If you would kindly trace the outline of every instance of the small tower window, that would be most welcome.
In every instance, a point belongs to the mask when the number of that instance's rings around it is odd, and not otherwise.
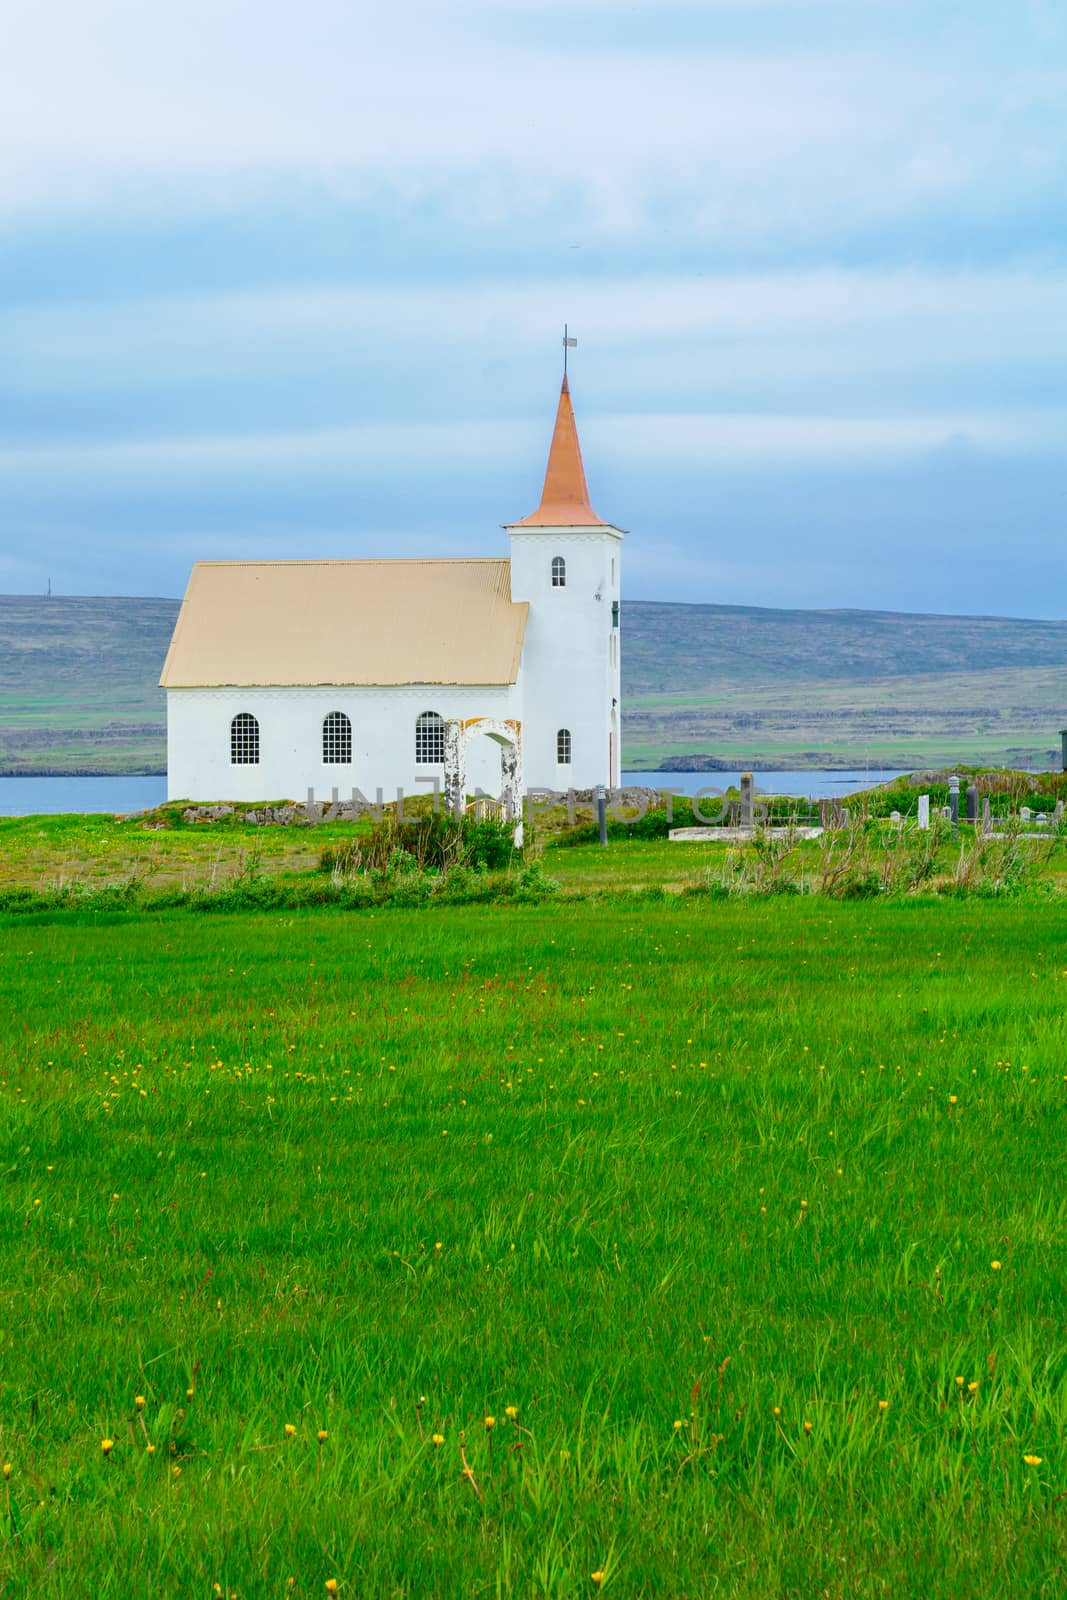
[[[259,765],[259,728],[257,719],[249,713],[239,713],[231,721],[231,765]]]
[[[562,765],[570,765],[572,745],[570,729],[560,728],[557,734],[557,764]]]
[[[439,764],[444,762],[445,729],[444,720],[436,712],[428,711],[419,715],[416,723],[415,750],[416,763],[420,765]]]
[[[350,718],[344,713],[337,710],[328,714],[324,719],[322,733],[322,758],[324,764],[352,764],[352,732]]]
[[[558,555],[552,558],[551,571],[552,587],[566,587],[566,562],[563,557]]]

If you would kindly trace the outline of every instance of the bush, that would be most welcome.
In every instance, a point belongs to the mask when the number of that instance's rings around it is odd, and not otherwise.
[[[326,846],[320,853],[319,870],[345,880],[361,873],[378,873],[389,879],[414,871],[448,872],[462,865],[492,870],[507,869],[515,854],[512,825],[498,817],[456,819],[452,814],[439,811],[397,822],[394,812],[385,814],[380,820],[359,827],[348,841]]]

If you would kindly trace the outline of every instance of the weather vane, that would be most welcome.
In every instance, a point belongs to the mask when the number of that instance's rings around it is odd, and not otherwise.
[[[576,337],[569,336],[567,326],[565,323],[563,334],[564,364],[564,377],[567,377],[567,365],[568,349],[577,347],[578,341]]]

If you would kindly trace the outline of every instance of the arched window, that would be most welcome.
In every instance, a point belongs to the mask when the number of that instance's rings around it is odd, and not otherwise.
[[[257,719],[249,713],[239,713],[231,721],[231,764],[238,765],[248,764],[254,765],[259,763],[259,727]]]
[[[551,569],[551,581],[553,587],[564,587],[566,583],[566,562],[562,556],[556,556],[552,558]]]
[[[415,744],[415,762],[420,765],[439,764],[444,762],[445,730],[444,719],[434,711],[428,711],[419,715],[416,723]]]
[[[572,743],[570,729],[562,728],[557,731],[557,764],[562,765],[571,765],[571,751]]]
[[[350,764],[352,760],[352,734],[350,718],[344,713],[337,710],[328,714],[323,721],[322,736],[322,757],[324,764]]]

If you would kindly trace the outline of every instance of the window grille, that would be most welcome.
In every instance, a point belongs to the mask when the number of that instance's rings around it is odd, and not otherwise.
[[[322,756],[324,764],[352,764],[352,732],[350,718],[344,713],[337,710],[326,715],[323,723],[322,738],[323,743]]]
[[[444,720],[435,711],[421,713],[416,722],[415,745],[415,758],[417,764],[423,765],[443,763],[445,751],[445,729]]]
[[[552,587],[564,587],[566,583],[566,562],[562,556],[556,556],[552,559],[551,570]]]
[[[570,730],[561,727],[557,734],[557,764],[562,765],[571,765],[571,749],[572,743]]]
[[[245,764],[254,765],[259,763],[259,728],[257,719],[249,713],[238,713],[231,722],[231,764],[238,765]]]

